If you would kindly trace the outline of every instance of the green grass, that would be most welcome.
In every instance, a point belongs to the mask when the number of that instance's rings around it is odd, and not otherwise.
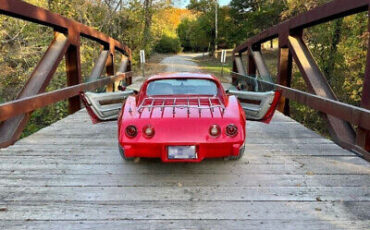
[[[212,74],[219,78],[221,81],[226,82],[230,81],[230,74],[232,70],[232,67],[231,56],[227,56],[227,62],[225,63],[223,68],[224,72],[224,76],[222,78],[222,65],[219,59],[216,59],[212,57],[206,56],[202,57],[199,57],[192,60],[197,63],[202,72]]]

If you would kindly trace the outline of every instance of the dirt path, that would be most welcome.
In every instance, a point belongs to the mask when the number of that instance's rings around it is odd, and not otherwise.
[[[160,64],[168,66],[166,68],[166,72],[201,72],[201,71],[198,67],[197,63],[195,63],[192,59],[196,57],[204,55],[201,53],[184,53],[182,54],[176,55],[164,58],[161,62]]]

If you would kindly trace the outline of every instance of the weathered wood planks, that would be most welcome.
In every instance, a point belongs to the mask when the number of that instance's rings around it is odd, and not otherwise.
[[[50,126],[6,149],[0,150],[0,229],[188,229],[368,229],[370,225],[370,168],[369,163],[279,113],[275,117],[270,125],[247,121],[247,136],[246,155],[239,161],[226,161],[222,159],[211,159],[198,164],[164,164],[157,160],[142,160],[136,163],[122,161],[116,148],[116,122],[92,125],[84,110]]]

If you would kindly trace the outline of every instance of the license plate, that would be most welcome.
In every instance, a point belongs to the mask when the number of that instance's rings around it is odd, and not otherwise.
[[[194,146],[168,146],[168,159],[197,159],[196,147]]]

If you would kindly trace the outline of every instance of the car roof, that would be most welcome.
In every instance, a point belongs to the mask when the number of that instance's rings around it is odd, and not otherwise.
[[[162,73],[149,77],[147,81],[150,81],[162,79],[183,78],[198,79],[206,79],[210,80],[217,81],[217,78],[210,74],[198,73],[182,72],[178,72],[180,73]]]

